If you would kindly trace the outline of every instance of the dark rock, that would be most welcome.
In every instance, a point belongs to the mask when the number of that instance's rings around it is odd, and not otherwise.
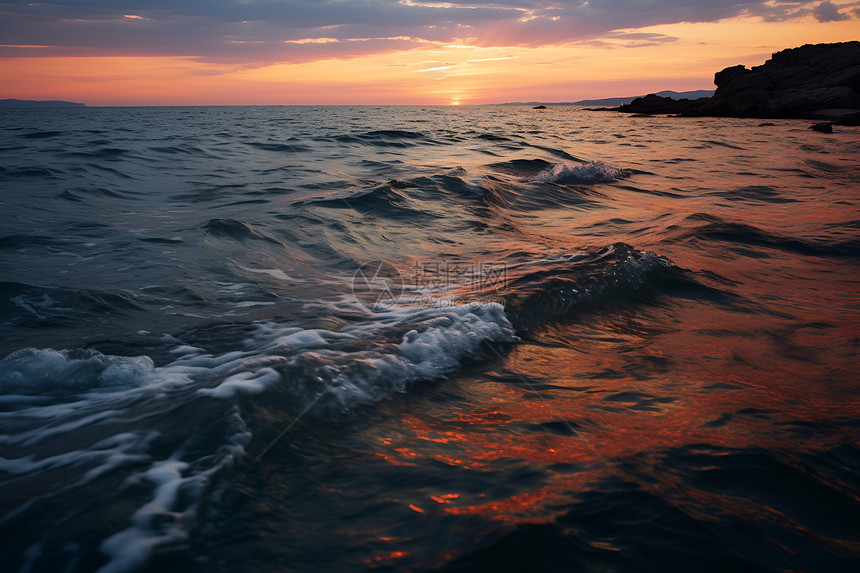
[[[745,66],[741,65],[731,66],[720,71],[715,74],[714,83],[719,87],[727,84],[736,79],[744,77],[752,73]]]
[[[815,68],[807,65],[798,65],[786,68],[775,68],[766,71],[765,76],[770,80],[772,85],[785,86],[798,86],[803,84],[807,81],[809,77],[815,73]]]
[[[765,122],[760,124],[759,123],[759,127],[764,127],[775,126],[775,124],[769,122]]]
[[[777,96],[764,102],[764,108],[767,114],[772,116],[789,115],[804,112],[810,112],[818,109],[837,108],[852,108],[856,105],[857,95],[851,88],[844,86],[835,86],[837,87],[794,88],[779,92]]]
[[[756,92],[761,91],[766,93],[774,88],[774,83],[768,75],[756,73],[751,70],[747,70],[745,74],[736,75],[729,81],[724,82],[722,85],[717,84],[717,89],[721,96],[726,97],[742,93],[748,91]],[[715,82],[717,81],[715,75]]]
[[[700,103],[705,101],[709,98],[702,98],[695,100],[691,100],[685,99],[677,100],[667,97],[662,97],[655,94],[649,94],[641,98],[638,98],[629,104],[613,108],[617,111],[639,114],[693,114]]]
[[[844,115],[831,122],[829,122],[833,125],[848,126],[860,126],[860,112]]]
[[[533,109],[539,110],[546,109],[548,108],[544,105],[537,105],[539,106],[534,106]]]
[[[650,95],[613,109],[620,112],[652,114],[676,114],[686,116],[748,117],[771,118],[815,118],[817,110],[860,109],[860,40],[842,43],[807,45],[774,53],[771,58],[762,65],[748,69],[741,65],[725,68],[715,74],[714,82],[717,87],[713,97],[694,100],[673,100]]]
[[[746,70],[736,66],[725,69],[714,76],[717,90],[709,102],[701,110],[704,115],[755,117],[799,117],[818,109],[831,108],[855,108],[860,106],[860,91],[854,88],[860,74],[860,41],[842,43],[807,45],[774,53],[770,59],[762,65]]]
[[[634,107],[636,113],[641,114],[675,113],[676,101],[670,98],[658,96],[655,94],[650,94],[636,99],[629,104],[622,105],[617,108],[618,111],[631,111]]]
[[[833,133],[833,128],[831,124],[826,122],[818,123],[810,126],[810,129],[821,132],[826,133]]]
[[[860,65],[855,65],[832,72],[831,74],[824,78],[823,85],[827,87],[838,86],[846,86],[851,88],[857,92],[860,92]]]

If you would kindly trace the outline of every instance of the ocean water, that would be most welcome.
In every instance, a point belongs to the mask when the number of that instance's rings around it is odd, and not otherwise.
[[[6,571],[765,571],[855,571],[860,560],[860,388],[857,350],[860,241],[860,127],[815,134],[804,121],[638,117],[562,107],[343,107],[110,108],[5,110],[0,115],[0,554]]]

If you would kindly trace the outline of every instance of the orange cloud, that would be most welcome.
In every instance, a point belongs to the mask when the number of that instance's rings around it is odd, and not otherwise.
[[[744,17],[712,23],[682,23],[623,30],[563,44],[532,47],[515,45],[487,46],[467,41],[414,43],[408,36],[377,39],[393,43],[385,52],[336,56],[296,63],[207,63],[195,58],[174,56],[133,56],[8,57],[0,59],[0,74],[4,78],[0,97],[27,99],[65,99],[99,105],[289,104],[402,103],[406,104],[491,103],[510,101],[573,101],[592,97],[633,95],[666,89],[706,89],[712,87],[713,72],[734,64],[758,65],[774,51],[806,43],[841,41],[856,39],[856,21],[850,20],[820,23],[810,14],[796,21],[762,22],[758,17]],[[322,34],[290,41],[301,47],[323,48],[345,42]],[[17,52],[39,53],[41,47],[18,48]]]

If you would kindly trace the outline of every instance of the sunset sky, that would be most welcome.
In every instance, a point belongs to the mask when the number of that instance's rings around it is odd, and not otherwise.
[[[466,104],[520,101],[573,101],[585,98],[634,95],[663,90],[713,89],[713,72],[733,64],[759,65],[774,51],[803,44],[860,40],[860,1],[606,0],[495,1],[465,0],[59,0],[44,2],[0,2],[0,98],[72,100],[94,105],[327,104]]]

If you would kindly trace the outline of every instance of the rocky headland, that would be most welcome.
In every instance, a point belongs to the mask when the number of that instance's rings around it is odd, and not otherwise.
[[[749,69],[742,65],[728,67],[715,74],[716,91],[712,97],[676,100],[651,94],[610,110],[638,114],[672,114],[686,116],[742,117],[759,118],[838,118],[834,123],[845,125],[860,125],[860,40],[842,43],[806,45],[777,52],[762,65]]]

